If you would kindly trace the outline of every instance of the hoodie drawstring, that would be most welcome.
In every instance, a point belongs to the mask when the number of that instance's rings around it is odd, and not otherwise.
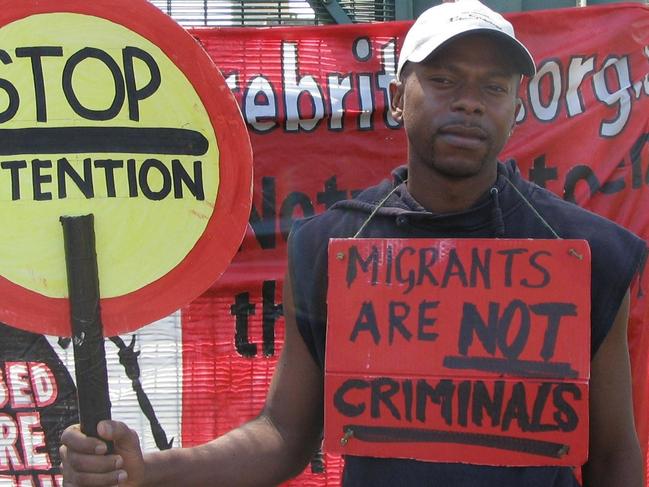
[[[376,204],[376,206],[354,235],[353,238],[359,238],[365,228],[369,223],[378,211],[397,190],[400,186],[400,184],[396,184],[393,188],[381,201]],[[407,182],[408,178],[407,177],[403,180],[403,184]]]
[[[501,208],[499,202],[499,190],[495,187],[490,188],[490,195],[493,203],[492,210],[492,225],[495,237],[503,237],[505,234],[505,227]]]

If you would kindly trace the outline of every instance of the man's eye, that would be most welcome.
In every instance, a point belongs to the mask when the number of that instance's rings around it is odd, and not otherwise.
[[[507,87],[500,85],[496,84],[492,84],[487,86],[487,89],[492,92],[497,93],[506,93],[508,92]]]
[[[432,77],[430,78],[433,83],[443,85],[450,85],[452,82],[452,80],[448,78],[444,77]]]

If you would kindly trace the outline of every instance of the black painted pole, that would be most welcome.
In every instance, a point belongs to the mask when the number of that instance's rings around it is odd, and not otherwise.
[[[105,355],[103,331],[100,309],[99,283],[94,228],[94,218],[92,214],[81,216],[64,216],[60,218],[63,229],[72,333],[79,407],[80,423],[82,432],[90,436],[97,437],[97,423],[101,420],[111,418],[110,403]]]

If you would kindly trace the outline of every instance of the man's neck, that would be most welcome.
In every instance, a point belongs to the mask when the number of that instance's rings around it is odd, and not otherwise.
[[[430,170],[421,171],[416,167],[409,165],[407,188],[413,198],[427,210],[436,214],[452,213],[465,210],[473,206],[495,183],[497,175],[497,166],[493,165],[493,171],[468,178],[450,178]]]

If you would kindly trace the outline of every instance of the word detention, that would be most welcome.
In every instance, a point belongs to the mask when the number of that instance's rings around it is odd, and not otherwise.
[[[186,169],[180,159],[172,159],[170,164],[163,163],[160,159],[149,158],[142,160],[98,159],[84,158],[79,171],[67,158],[63,157],[56,160],[43,159],[0,161],[0,194],[10,195],[12,201],[30,199],[36,201],[46,201],[54,199],[63,199],[76,196],[88,198],[100,197],[109,198],[134,198],[142,196],[149,200],[161,200],[170,196],[176,199],[181,199],[190,194],[197,200],[205,200],[202,166],[202,161],[194,161],[190,170]]]

